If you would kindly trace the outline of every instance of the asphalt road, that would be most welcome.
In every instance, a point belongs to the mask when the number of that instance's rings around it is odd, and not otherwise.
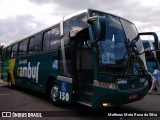
[[[48,119],[57,120],[104,120],[112,119],[110,120],[123,120],[138,119],[147,120],[145,119],[152,120],[159,120],[160,118],[160,95],[156,95],[155,91],[153,95],[148,95],[142,100],[124,105],[116,107],[113,107],[102,110],[93,110],[89,108],[79,104],[73,103],[69,105],[64,104],[60,107],[53,106],[46,98],[45,95],[24,89],[21,88],[11,89],[6,86],[0,84],[0,111],[16,111],[14,112],[19,111],[23,113],[32,111],[33,112],[38,112],[46,111],[42,114],[49,116],[47,117],[38,118],[39,120],[43,119],[48,120]],[[122,116],[112,117],[108,117],[108,113],[116,114],[121,113],[131,113],[129,112],[134,113],[141,114],[142,112],[143,116],[145,112],[148,114],[153,113],[159,115],[159,117],[131,117],[127,116],[127,117]],[[9,119],[21,119],[23,118],[8,118]],[[5,119],[7,118],[5,118],[0,118],[0,120]],[[28,118],[24,118],[23,119],[27,119]],[[48,117],[51,116],[53,117]]]

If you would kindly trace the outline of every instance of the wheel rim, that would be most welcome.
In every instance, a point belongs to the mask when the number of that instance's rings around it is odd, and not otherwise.
[[[53,102],[56,102],[58,98],[58,86],[57,85],[53,85],[51,89],[51,98]]]

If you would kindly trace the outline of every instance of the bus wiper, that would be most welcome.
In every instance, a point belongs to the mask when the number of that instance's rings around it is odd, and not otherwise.
[[[131,40],[130,44],[135,44],[139,39],[139,35],[138,35],[132,40]]]
[[[133,67],[133,58],[136,57],[134,56],[139,54],[136,44],[135,44],[139,39],[138,38],[140,37],[138,37],[134,38],[130,43],[130,41],[127,37],[126,41],[126,45],[128,48],[128,54],[129,60],[128,58],[126,69],[124,71],[123,75],[125,75],[128,70],[128,67],[129,69],[132,65]]]
[[[135,54],[136,55],[140,55],[138,49],[136,45],[136,43],[139,39],[139,35],[137,35],[132,41],[131,39],[131,43],[129,39],[127,40],[128,42],[128,46],[130,50],[130,52]]]

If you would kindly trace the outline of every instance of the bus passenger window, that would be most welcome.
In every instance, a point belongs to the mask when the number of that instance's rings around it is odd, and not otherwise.
[[[34,50],[35,52],[39,52],[41,49],[41,44],[42,36],[43,35],[39,34],[35,36],[34,45]]]
[[[32,38],[30,38],[29,45],[29,54],[35,53],[34,52],[34,37]]]
[[[19,54],[17,55],[23,55],[23,43],[22,41],[19,45]]]
[[[21,43],[23,42],[19,43],[19,51],[18,55],[23,55],[23,43]]]
[[[64,27],[64,34],[70,32],[70,36],[72,37],[76,35],[76,33],[82,30],[88,26],[87,21],[87,14],[85,13],[83,13],[81,14],[71,18],[70,19],[65,21],[63,25]]]
[[[12,46],[12,50],[11,57],[16,57],[17,56],[18,44],[16,44]]]
[[[20,41],[19,47],[19,51],[18,55],[23,55],[27,53],[27,47],[28,43],[27,45],[28,41],[29,40],[25,40],[21,42]]]
[[[44,33],[43,42],[43,50],[45,51],[49,50],[50,41],[51,37],[51,31],[51,30]]]
[[[56,27],[52,29],[52,33],[50,43],[50,50],[53,50],[58,49],[58,42],[60,35],[59,29],[59,25],[57,26]]]
[[[11,56],[11,47],[8,47],[6,50],[5,58],[10,58]]]
[[[27,39],[23,41],[23,55],[26,54],[27,54],[27,52],[28,40]]]
[[[5,47],[3,50],[2,48],[2,60],[5,59],[6,49]]]

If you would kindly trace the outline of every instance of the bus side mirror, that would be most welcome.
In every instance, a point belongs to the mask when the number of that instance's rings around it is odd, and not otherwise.
[[[96,38],[94,38],[94,42],[103,41],[105,40],[106,36],[106,20],[105,16],[92,16],[94,17],[89,17],[87,21],[92,27],[92,30],[94,35],[92,35]]]

